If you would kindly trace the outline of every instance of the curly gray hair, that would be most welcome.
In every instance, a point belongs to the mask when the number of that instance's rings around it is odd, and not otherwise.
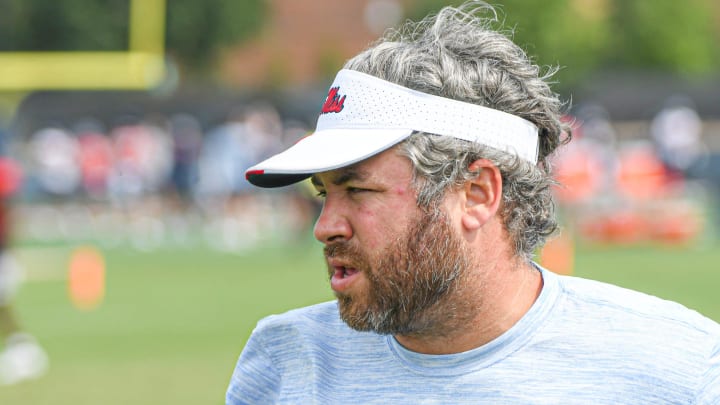
[[[501,172],[503,183],[501,214],[506,228],[515,245],[516,254],[530,261],[534,253],[557,228],[551,187],[553,183],[548,158],[560,144],[570,140],[569,127],[561,121],[564,105],[547,83],[556,70],[550,69],[542,75],[540,68],[529,59],[525,52],[503,33],[490,27],[499,21],[493,7],[474,0],[457,8],[447,7],[419,22],[408,22],[399,29],[391,31],[368,49],[348,61],[345,68],[362,72],[422,92],[484,106],[519,116],[532,122],[539,128],[539,151],[538,164],[534,165],[515,156],[489,147],[445,136],[416,133],[403,142],[399,148],[414,164],[419,207],[436,207],[450,187],[456,187],[478,174],[468,171],[469,164],[481,157],[490,160]]]

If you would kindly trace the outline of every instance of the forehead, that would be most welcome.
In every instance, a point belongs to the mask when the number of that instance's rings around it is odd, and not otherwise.
[[[399,155],[393,147],[391,149],[360,162],[350,166],[330,171],[315,174],[311,178],[312,183],[317,186],[323,186],[327,184],[331,184],[340,185],[351,181],[364,182],[369,182],[383,184],[390,184],[407,183],[411,180],[412,174],[412,168],[409,159]]]

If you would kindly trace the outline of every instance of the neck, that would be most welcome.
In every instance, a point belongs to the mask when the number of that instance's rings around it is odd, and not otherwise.
[[[464,352],[481,346],[500,336],[518,322],[529,310],[539,295],[543,284],[540,272],[531,265],[519,259],[496,258],[485,257],[484,263],[503,263],[498,265],[474,272],[464,281],[463,286],[453,294],[455,313],[450,318],[445,314],[437,314],[445,317],[431,332],[408,335],[395,335],[396,340],[407,349],[424,354],[448,354]]]

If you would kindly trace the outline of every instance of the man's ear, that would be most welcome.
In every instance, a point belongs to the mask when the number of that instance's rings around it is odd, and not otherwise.
[[[462,219],[462,223],[465,229],[470,231],[475,230],[483,226],[491,217],[497,213],[500,205],[502,194],[502,178],[499,169],[487,159],[480,159],[471,163],[469,167],[469,171],[479,173],[474,177],[466,182],[463,189],[464,195],[465,205]]]

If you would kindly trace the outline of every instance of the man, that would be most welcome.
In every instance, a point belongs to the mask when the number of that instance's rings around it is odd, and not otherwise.
[[[443,9],[438,15],[391,34],[349,61],[337,76],[322,107],[315,133],[283,152],[247,170],[248,181],[262,187],[284,186],[310,177],[325,202],[313,234],[324,244],[331,287],[338,300],[297,310],[260,320],[242,353],[227,391],[227,403],[347,404],[352,403],[484,403],[497,404],[720,403],[720,325],[677,304],[593,281],[558,276],[532,263],[532,254],[555,229],[548,157],[562,141],[561,103],[523,52],[506,37],[488,28],[490,22],[472,5]]]

